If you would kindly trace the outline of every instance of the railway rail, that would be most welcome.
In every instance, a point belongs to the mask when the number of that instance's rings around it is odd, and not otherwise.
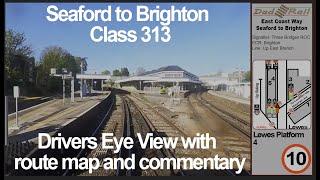
[[[162,136],[157,130],[154,125],[142,111],[135,103],[132,99],[125,95],[122,95],[116,98],[120,101],[117,105],[122,107],[117,110],[116,118],[111,116],[110,122],[107,123],[106,126],[102,132],[119,132],[114,134],[117,138],[124,137],[131,137],[132,139],[137,140],[136,134],[139,133],[144,137],[148,133],[152,133],[156,136]],[[143,149],[138,145],[138,141],[135,141],[133,148],[127,149],[122,147],[118,154],[114,154],[111,149],[108,153],[108,151],[101,152],[101,148],[97,148],[97,150],[93,150],[89,156],[90,157],[98,157],[102,162],[104,158],[108,157],[127,158],[132,157],[132,154],[135,154],[137,163],[141,157],[144,157],[150,158],[155,157],[174,157],[174,153],[164,148],[158,150],[152,149]],[[183,175],[183,172],[180,170],[142,170],[138,168],[134,169],[121,169],[119,163],[116,170],[106,170],[102,168],[96,171],[94,175],[100,175],[131,176],[143,176],[148,175],[148,176],[171,175]],[[86,172],[81,175],[89,176],[88,172]],[[119,113],[123,113],[120,116]]]
[[[245,120],[241,119],[234,114],[230,114],[229,110],[223,110],[215,108],[212,104],[201,96],[203,92],[199,93],[193,93],[189,95],[188,100],[188,105],[190,110],[190,114],[193,119],[200,120],[204,120],[205,123],[215,122],[219,124],[218,127],[226,127],[230,132],[225,131],[221,132],[216,132],[215,128],[211,129],[209,125],[207,130],[205,130],[206,132],[219,133],[215,137],[220,141],[220,146],[227,157],[235,157],[251,159],[250,134],[250,125]],[[243,171],[243,175],[250,174],[250,161],[247,161],[246,169],[247,170]]]
[[[215,105],[209,101],[208,101],[202,97],[202,92],[196,94],[196,98],[198,101],[200,103],[210,111],[218,115],[219,117],[227,122],[233,127],[242,133],[248,139],[250,139],[251,135],[250,130],[250,124],[249,122],[245,120],[240,118],[226,110],[223,109]]]
[[[171,137],[188,136],[185,132],[176,125],[158,109],[150,103],[135,95],[123,95],[116,98],[120,100],[116,106],[121,106],[116,113],[117,114],[115,118],[111,117],[106,127],[102,132],[121,132],[116,134],[117,137],[129,136],[136,140],[135,134],[139,132],[143,136],[147,133],[152,132],[155,137],[165,137],[163,136]],[[122,158],[130,157],[132,153],[136,154],[136,162],[142,157],[152,158],[153,157],[166,157],[170,158],[183,157],[209,157],[214,153],[207,150],[185,150],[182,146],[178,146],[175,150],[163,148],[159,150],[142,149],[137,145],[129,151],[126,149],[121,149],[119,154],[107,153],[99,157],[124,157]],[[99,176],[103,175],[128,176],[132,175],[139,176],[151,176],[176,175],[180,176],[201,174],[222,175],[230,175],[234,176],[235,172],[230,170],[220,171],[213,170],[210,172],[203,172],[199,171],[195,172],[190,172],[186,170],[146,170],[142,171],[138,169],[132,170],[126,170],[118,168],[115,170],[110,170],[108,171],[102,168],[97,171],[92,175],[97,175]],[[97,152],[92,152],[90,157],[97,157]],[[81,175],[89,176],[93,174],[86,172]],[[117,123],[121,125],[115,125]]]
[[[167,157],[171,158],[180,157],[208,157],[217,152],[206,150],[196,150],[184,149],[179,141],[177,149],[142,149],[137,143],[137,132],[145,137],[147,133],[152,133],[156,137],[186,137],[188,136],[183,129],[176,125],[173,119],[169,117],[159,108],[137,95],[117,92],[112,94],[105,105],[96,116],[97,122],[93,122],[85,132],[79,132],[68,134],[67,136],[73,135],[76,136],[91,136],[96,138],[101,141],[101,133],[113,133],[116,138],[125,137],[131,137],[134,141],[134,145],[132,149],[121,148],[120,153],[114,153],[112,149],[103,149],[100,142],[95,150],[84,149],[76,150],[72,149],[64,150],[44,150],[35,155],[40,158],[44,153],[52,157],[74,157],[78,158],[85,157],[91,158],[94,157],[99,159],[100,163],[100,168],[91,174],[87,171],[73,170],[66,170],[59,168],[54,171],[15,171],[10,175],[60,175],[67,176],[71,175],[92,176],[158,176],[179,175],[177,176],[204,174],[217,175],[235,175],[235,172],[230,170],[220,171],[213,170],[209,172],[205,172],[195,171],[191,172],[186,170],[142,170],[136,167],[136,169],[122,169],[119,164],[116,169],[107,170],[102,167],[104,158],[128,158],[135,154],[138,163],[140,158],[145,157],[149,158],[156,157]],[[197,98],[201,104],[216,113],[220,112],[219,116],[224,119],[234,127],[248,136],[245,129],[241,126],[248,126],[246,123],[229,113],[215,107],[198,94]],[[90,124],[82,124],[80,128],[87,128],[84,126]],[[229,120],[232,118],[236,120]]]
[[[142,98],[135,95],[131,95],[130,98],[134,99],[137,105],[139,105],[142,110],[146,116],[150,117],[150,121],[152,121],[155,126],[154,128],[158,129],[158,132],[161,132],[166,134],[167,136],[172,137],[182,136],[186,137],[188,136],[181,128],[174,124],[173,120],[172,120],[161,112],[160,109],[150,103]],[[216,154],[216,152],[209,150],[201,150],[197,149],[197,150],[184,149],[180,146],[179,148],[179,146],[174,150],[172,150],[176,157],[209,157],[213,154]],[[210,175],[229,175],[234,176],[236,175],[234,171],[233,170],[217,171],[216,170],[202,171],[202,173],[199,169],[197,172],[188,171],[184,171],[185,176],[186,175],[195,175],[199,174]],[[249,174],[246,172],[242,173],[245,174]]]

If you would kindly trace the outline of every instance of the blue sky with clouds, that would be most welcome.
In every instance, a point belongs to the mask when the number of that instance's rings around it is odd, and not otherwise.
[[[209,12],[209,22],[174,22],[170,25],[172,37],[170,43],[153,43],[155,42],[143,43],[140,41],[133,43],[94,43],[90,38],[90,29],[96,25],[105,26],[111,29],[121,29],[128,30],[133,29],[139,32],[142,26],[155,26],[160,24],[156,22],[135,22],[134,20],[128,23],[110,22],[50,22],[46,20],[47,12],[47,6],[53,4],[51,3],[6,3],[6,12],[5,23],[6,29],[12,29],[18,32],[22,32],[26,35],[28,43],[33,47],[35,59],[39,60],[42,50],[46,47],[55,45],[63,47],[75,56],[87,57],[88,65],[88,71],[98,73],[105,69],[112,71],[114,68],[128,67],[133,73],[139,66],[149,70],[168,65],[177,65],[197,75],[203,75],[219,71],[224,71],[228,72],[233,71],[237,68],[241,68],[245,70],[249,69],[250,55],[249,42],[250,24],[249,3],[196,3],[174,4],[177,8],[181,8],[185,5],[187,9],[207,9]],[[108,4],[113,7],[120,6],[122,9],[127,8],[135,12],[136,4],[124,4],[93,3],[85,4],[86,8],[95,9],[99,9],[106,8]],[[78,9],[79,3],[52,3],[60,9]],[[139,3],[139,5],[147,5],[151,8],[158,4],[162,8],[168,8],[171,4],[162,3],[156,4],[143,4]]]

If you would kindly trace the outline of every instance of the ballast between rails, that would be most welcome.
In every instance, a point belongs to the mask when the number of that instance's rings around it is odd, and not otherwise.
[[[107,111],[107,112],[99,124],[93,132],[92,131],[91,137],[95,137],[107,119],[107,118],[110,114],[113,107],[114,107],[115,99],[114,97],[111,97],[112,101]],[[88,150],[85,149],[81,149],[79,153],[77,154],[76,158],[80,158],[85,152],[86,151]],[[67,176],[70,171],[69,169],[66,169],[64,173],[63,172],[63,176]]]
[[[245,129],[246,127],[249,128],[250,126],[249,122],[247,122],[244,120],[237,117],[236,117],[230,113],[217,107],[208,101],[202,98],[201,95],[202,94],[197,94],[197,98],[199,103],[200,103],[210,111],[216,114],[223,119],[233,127],[241,132],[248,138],[250,138],[250,131],[249,131]],[[234,123],[227,119],[227,117],[228,117],[237,121],[237,122],[241,124],[238,124]],[[213,112],[215,110],[223,114],[223,115],[218,114],[215,112]],[[208,106],[212,107],[214,109],[209,108]]]
[[[153,133],[156,137],[161,137],[161,136],[154,125],[143,112],[141,108],[134,103],[133,100],[127,97],[128,98],[127,100],[138,110],[139,114],[143,117],[142,119],[146,124],[148,127],[149,131]],[[175,158],[175,156],[173,152],[163,147],[164,148],[160,149],[161,153],[166,157]],[[181,170],[177,170],[177,172],[173,172],[176,174],[181,176],[185,176],[184,172]]]

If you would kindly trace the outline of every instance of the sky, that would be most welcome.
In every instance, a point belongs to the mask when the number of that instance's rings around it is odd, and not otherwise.
[[[228,72],[234,71],[238,68],[245,70],[249,70],[250,57],[250,18],[249,3],[184,3],[174,4],[178,9],[184,6],[188,9],[207,9],[209,12],[209,22],[172,22],[169,26],[171,30],[171,41],[167,43],[157,42],[142,43],[140,40],[134,43],[107,43],[103,42],[97,43],[93,42],[90,37],[90,29],[97,25],[102,26],[117,30],[122,29],[128,30],[133,29],[140,33],[140,28],[146,25],[152,27],[161,25],[157,22],[137,22],[133,20],[127,23],[119,22],[49,22],[46,18],[47,14],[47,6],[51,5],[55,5],[60,9],[77,9],[82,4],[91,9],[102,9],[111,4],[113,8],[119,5],[122,9],[127,8],[135,11],[136,5],[147,5],[152,8],[159,4],[161,8],[169,8],[173,4],[162,3],[157,4],[151,3],[146,4],[140,3],[124,3],[118,4],[106,3],[11,3],[6,3],[5,14],[5,24],[6,30],[11,29],[17,32],[24,33],[28,43],[33,49],[36,60],[40,59],[41,53],[46,47],[53,46],[61,46],[75,56],[87,57],[88,67],[87,73],[99,73],[106,69],[110,71],[123,67],[128,67],[130,72],[135,72],[138,67],[142,67],[147,70],[152,70],[163,66],[172,65],[177,65],[194,74],[199,75],[205,75],[214,73],[219,71]]]

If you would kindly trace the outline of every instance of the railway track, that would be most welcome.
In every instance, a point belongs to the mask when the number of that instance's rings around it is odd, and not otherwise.
[[[237,157],[242,158],[244,157],[248,160],[246,166],[246,171],[243,171],[243,175],[250,174],[250,161],[251,157],[250,136],[250,129],[247,129],[251,126],[245,122],[244,124],[242,120],[238,121],[239,118],[234,115],[230,114],[227,110],[223,110],[215,108],[211,103],[202,97],[201,98],[201,93],[192,93],[188,98],[188,105],[192,116],[194,116],[193,119],[200,120],[200,122],[209,123],[218,123],[211,126],[214,127],[219,126],[219,132],[214,128],[210,130],[210,125],[205,125],[209,128],[204,131],[213,133],[217,139],[220,143],[219,147],[223,149],[223,151],[227,157]],[[225,122],[223,123],[219,123],[217,122]],[[246,127],[243,130],[242,127]],[[225,130],[220,130],[220,128],[223,129]]]
[[[122,107],[116,109],[110,120],[106,125],[102,132],[113,132],[118,139],[121,137],[130,137],[134,140],[134,146],[130,149],[122,148],[118,154],[113,153],[112,150],[106,151],[108,150],[103,151],[100,147],[94,150],[90,153],[88,157],[95,157],[100,159],[100,163],[104,158],[109,157],[123,158],[123,159],[131,157],[134,153],[136,157],[136,162],[139,162],[140,158],[144,157],[148,158],[157,157],[174,157],[174,155],[171,151],[164,148],[158,150],[154,149],[142,149],[138,143],[137,137],[137,133],[140,133],[142,137],[146,137],[147,133],[152,133],[156,137],[163,136],[157,130],[154,125],[142,111],[135,103],[132,99],[125,95],[117,96],[117,107]],[[82,173],[81,175],[88,176],[92,175],[103,176],[160,176],[179,175],[183,175],[183,172],[179,170],[142,170],[138,168],[139,164],[134,165],[137,167],[134,170],[130,169],[121,169],[119,163],[117,168],[113,170],[106,170],[102,167],[95,171],[94,174],[90,174],[87,172]]]
[[[169,137],[176,137],[181,136],[185,137],[189,136],[180,128],[176,125],[174,124],[173,120],[172,120],[160,111],[157,107],[137,96],[134,95],[129,98],[134,99],[135,103],[139,106],[146,116],[148,116],[150,121],[154,124],[154,128],[158,130],[159,133],[165,134]],[[193,150],[189,149],[185,149],[181,146],[178,146],[176,149],[172,150],[176,157],[210,157],[217,154],[218,153],[214,150],[198,150],[200,149]],[[184,171],[184,175],[211,175],[226,176],[224,175],[234,176],[236,175],[234,171],[232,170],[219,171],[213,170],[199,170],[195,172],[191,171]],[[249,174],[246,172],[242,173],[245,174]]]
[[[87,158],[98,158],[100,161],[100,166],[103,162],[103,158],[109,157],[112,158],[117,158],[118,154],[113,153],[114,149],[104,149],[102,148],[101,139],[101,133],[113,133],[116,138],[119,139],[123,136],[124,122],[125,115],[124,114],[124,108],[125,108],[121,99],[118,95],[115,98],[115,104],[113,112],[111,112],[110,117],[108,121],[101,130],[98,136],[96,137],[100,140],[99,141],[98,147],[87,154]],[[114,176],[118,173],[118,176],[120,172],[118,172],[115,170],[106,170],[101,166],[91,174],[87,171],[85,171],[79,172],[73,175],[86,176]],[[108,143],[109,146],[114,145],[113,143]]]
[[[209,92],[205,92],[201,94],[201,96],[204,100],[205,99],[216,106],[221,109],[226,110],[239,118],[244,120],[248,122],[250,122],[250,105],[241,103],[237,101],[233,101],[230,99],[218,96],[219,95],[210,94]]]
[[[178,170],[168,169],[170,170],[140,170],[138,164],[135,165],[136,169],[122,169],[119,164],[117,168],[108,170],[104,169],[102,161],[106,158],[128,158],[135,154],[137,163],[143,157],[149,158],[156,157],[166,157],[170,158],[187,157],[210,157],[218,153],[215,151],[194,149],[184,149],[181,142],[178,142],[178,147],[175,149],[142,149],[138,143],[137,137],[137,133],[140,133],[143,138],[149,133],[153,133],[154,137],[187,137],[188,135],[179,126],[175,124],[174,120],[167,116],[162,110],[138,96],[126,94],[116,94],[110,101],[104,111],[106,112],[97,115],[99,122],[87,136],[97,137],[99,143],[97,148],[93,150],[86,149],[76,150],[71,149],[63,151],[44,151],[52,156],[65,157],[74,157],[79,158],[83,157],[94,158],[98,158],[100,162],[100,167],[92,173],[88,173],[88,171],[58,169],[51,172],[33,171],[27,172],[25,171],[19,172],[15,175],[29,175],[33,174],[46,175],[59,175],[68,176],[72,175],[89,176],[163,176],[176,175],[180,176],[187,175],[235,175],[234,171],[227,170],[223,171],[209,170],[198,171]],[[113,133],[116,138],[120,140],[120,137],[131,137],[134,141],[134,145],[132,149],[121,148],[120,153],[114,153],[112,149],[103,149],[101,142],[101,133]],[[113,145],[111,142],[109,145]]]
[[[226,110],[219,107],[208,101],[202,97],[202,93],[197,93],[196,96],[196,98],[198,101],[200,103],[210,111],[216,114],[222,119],[229,123],[229,124],[237,130],[241,132],[245,137],[245,138],[250,139],[251,135],[250,130],[250,124],[249,122],[245,120],[240,118]]]
[[[140,107],[128,96],[124,97],[125,101],[129,104],[130,109],[132,109],[132,113],[134,128],[135,132],[140,132],[144,138],[148,133],[153,133],[154,138],[155,137],[160,137],[165,135],[158,131],[158,130],[154,124],[154,122],[149,119],[144,113]],[[146,157],[150,158],[155,157],[160,157],[160,158],[164,157],[175,158],[175,156],[173,152],[169,150],[164,148],[157,150],[145,149],[141,149],[140,145],[137,145],[137,150],[136,154],[141,155],[138,157]],[[174,170],[170,169],[172,170],[159,170],[155,171],[153,169],[151,173],[146,171],[141,173],[143,174],[141,175],[157,175],[155,176],[164,175],[184,175],[183,171],[181,170]]]
[[[171,118],[166,116],[159,107],[155,106],[139,97],[135,95],[131,95],[130,97],[137,105],[141,110],[150,120],[155,126],[158,130],[160,132],[165,132],[167,135],[172,137],[181,136],[187,137],[188,136],[184,131],[184,130],[177,126],[174,121],[171,120]]]
[[[107,110],[105,114],[102,118],[102,119],[96,128],[92,131],[91,136],[92,137],[97,137],[99,133],[108,119],[114,107],[115,103],[115,98],[111,98],[111,102],[107,108]],[[90,151],[87,149],[82,149],[77,153],[76,158],[80,158],[86,156],[86,154]],[[63,170],[62,176],[70,175],[74,175],[75,172],[76,171],[67,169],[68,170]]]
[[[122,108],[117,108],[110,118],[105,128],[102,132],[118,132],[114,134],[118,138],[125,136],[129,136],[136,140],[136,133],[140,133],[143,137],[148,133],[153,133],[154,137],[179,137],[181,136],[186,137],[188,136],[184,131],[174,124],[174,122],[153,105],[139,97],[134,95],[123,95],[117,97],[117,102],[116,107],[120,107]],[[95,149],[88,157],[100,157],[102,159],[106,157],[120,157],[125,158],[129,157],[134,153],[136,156],[136,162],[138,162],[141,157],[153,158],[151,157],[166,157],[170,158],[187,157],[209,157],[217,153],[207,150],[199,150],[183,149],[181,142],[178,142],[178,147],[175,149],[167,149],[163,148],[159,150],[149,149],[143,149],[137,144],[129,151],[125,149],[121,149],[119,154],[112,153],[110,149],[109,153],[98,153]],[[193,175],[235,175],[235,171],[225,170],[227,171],[205,170],[201,171],[175,170],[140,170],[139,168],[132,170],[120,169],[119,167],[114,170],[107,170],[100,168],[92,174],[86,172],[79,175],[88,176],[162,176],[167,176],[172,175],[176,176]]]

